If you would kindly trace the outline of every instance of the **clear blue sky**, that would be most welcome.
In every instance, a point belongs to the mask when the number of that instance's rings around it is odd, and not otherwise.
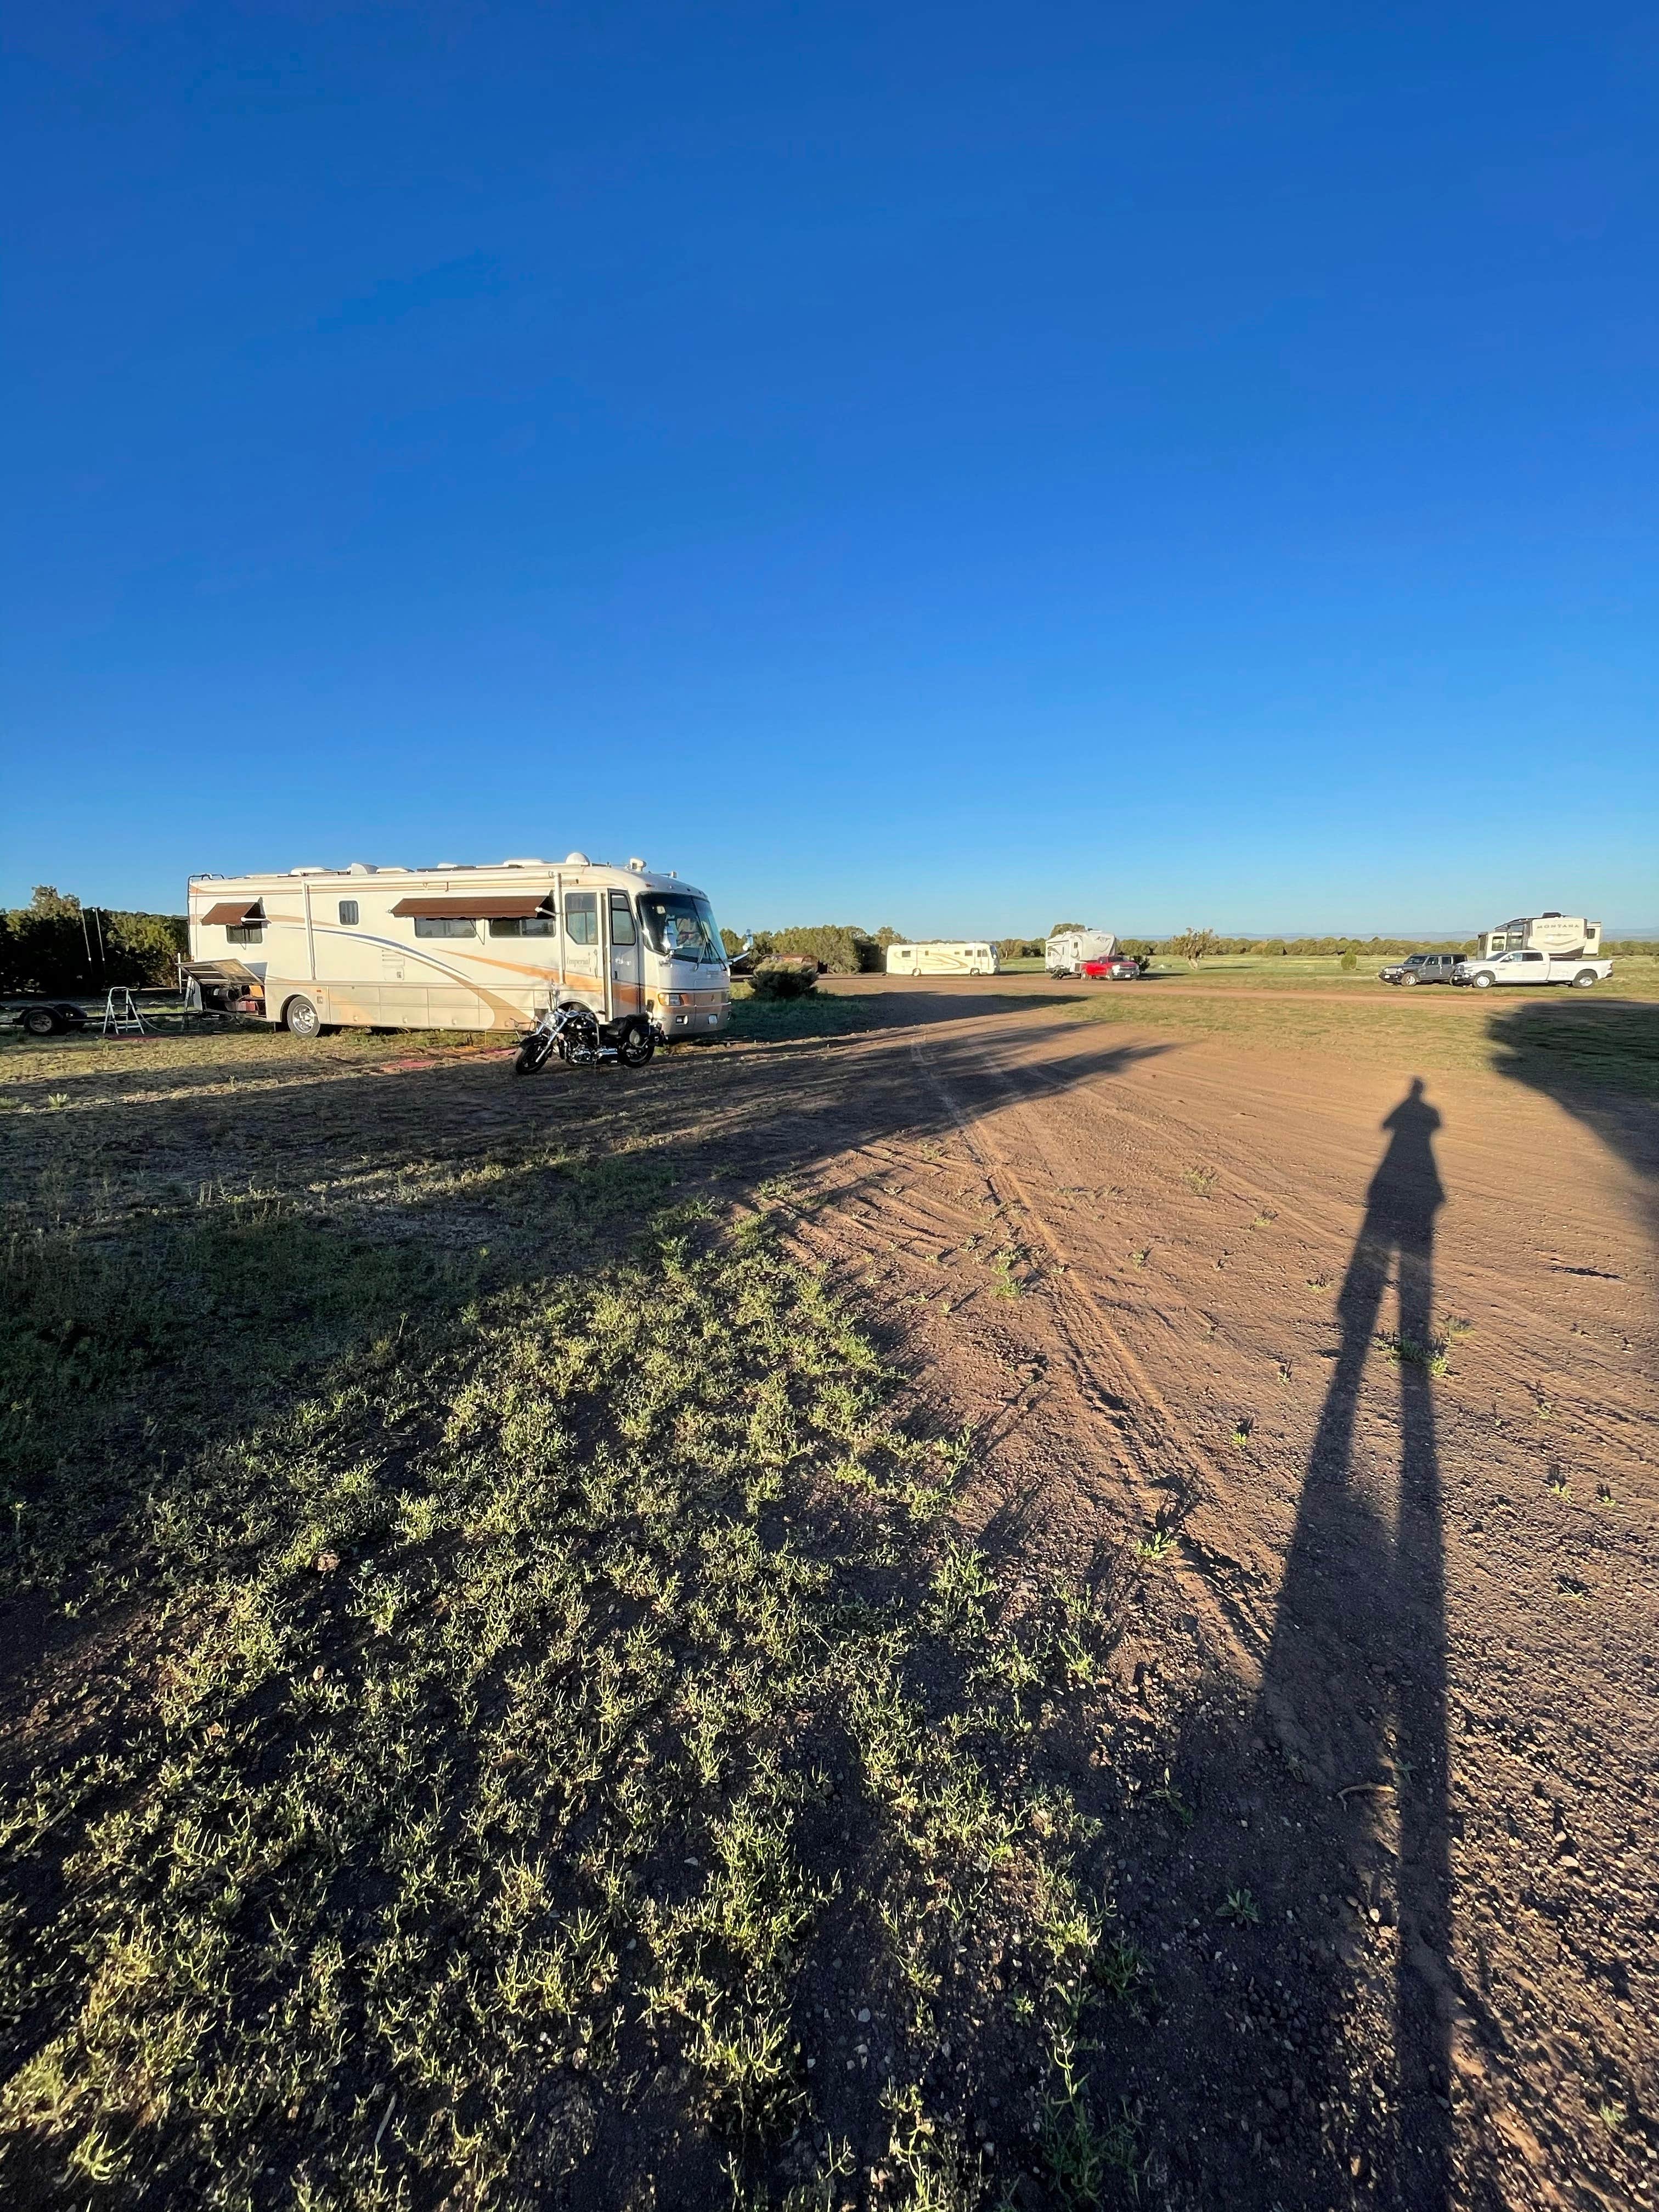
[[[362,5],[17,1],[6,18],[5,630],[0,902],[44,879],[106,902],[178,908],[189,871],[588,851],[679,868],[738,926],[835,918],[939,933],[1040,930],[1064,913],[1116,927],[1354,928],[1478,924],[1548,905],[1632,926],[1659,921],[1659,16],[1651,6],[861,4]]]

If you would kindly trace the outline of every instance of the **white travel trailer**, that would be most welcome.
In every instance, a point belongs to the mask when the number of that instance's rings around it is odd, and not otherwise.
[[[524,1031],[553,1003],[582,1004],[597,1014],[605,1042],[616,1043],[633,1027],[669,1042],[720,1034],[730,1024],[729,965],[707,896],[672,874],[650,872],[639,859],[617,868],[573,851],[562,864],[534,860],[411,869],[354,863],[344,871],[307,866],[273,874],[192,877],[188,887],[190,958],[185,968],[207,1004],[257,1015],[307,1037],[334,1025]]]
[[[1086,928],[1064,932],[1047,939],[1045,946],[1045,967],[1051,976],[1079,975],[1085,961],[1109,959],[1116,957],[1120,950],[1119,940],[1114,933]]]
[[[889,975],[977,975],[1000,973],[1000,961],[994,945],[982,941],[936,941],[891,945],[887,950],[885,966]]]

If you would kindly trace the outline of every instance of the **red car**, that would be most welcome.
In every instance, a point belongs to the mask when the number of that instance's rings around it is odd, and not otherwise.
[[[1085,978],[1097,980],[1133,980],[1138,978],[1140,972],[1139,962],[1134,958],[1125,955],[1109,958],[1089,960],[1083,963],[1080,974]]]

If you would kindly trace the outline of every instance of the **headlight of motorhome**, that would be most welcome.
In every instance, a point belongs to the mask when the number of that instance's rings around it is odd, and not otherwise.
[[[684,994],[671,991],[664,994],[664,1003],[671,1006],[678,1006],[688,1003]]]

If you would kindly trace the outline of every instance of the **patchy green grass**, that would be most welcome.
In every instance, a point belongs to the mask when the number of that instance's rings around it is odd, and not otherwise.
[[[1221,955],[1205,959],[1197,966],[1175,954],[1161,952],[1156,956],[1150,980],[1161,986],[1194,982],[1245,992],[1274,989],[1291,992],[1337,991],[1362,999],[1418,1001],[1462,999],[1470,994],[1456,987],[1439,985],[1408,990],[1382,984],[1377,973],[1392,957],[1362,956],[1356,971],[1343,972],[1340,955]],[[1613,977],[1595,989],[1611,995],[1659,1000],[1659,957],[1620,955],[1614,959]],[[1498,995],[1542,997],[1565,994],[1513,991]]]
[[[1395,1364],[1419,1366],[1435,1379],[1443,1379],[1449,1370],[1449,1353],[1448,1345],[1443,1341],[1431,1341],[1426,1344],[1389,1332],[1378,1334],[1376,1341]]]
[[[734,1041],[767,1043],[799,1039],[842,1036],[869,1028],[880,1017],[879,1000],[815,992],[802,999],[792,1000],[762,1000],[753,998],[747,985],[738,980],[732,984],[730,1036]]]
[[[988,1557],[949,1533],[969,1443],[898,1417],[902,1386],[851,1313],[781,1248],[781,1211],[670,1205],[676,1171],[660,1150],[552,1145],[515,1170],[383,1168],[374,1235],[310,1195],[206,1186],[139,1212],[45,1201],[77,1167],[54,1136],[39,1157],[32,1218],[3,1253],[3,1579],[72,1645],[58,1720],[20,1748],[0,1840],[0,2193],[42,2203],[347,2205],[526,2202],[579,2172],[607,2202],[666,2155],[696,2201],[776,2203],[765,2179],[791,2141],[822,2142],[805,2203],[845,2172],[845,2075],[814,2069],[824,2039],[810,2002],[849,1944],[894,2017],[877,2093],[890,2112],[892,2202],[964,2209],[981,2200],[980,2161],[927,2081],[943,2036],[963,2039],[1010,1944],[1028,1964],[1006,1996],[1007,2028],[1064,2084],[1062,2024],[1142,1978],[1082,1870],[1092,1832],[1064,1790],[1005,1754],[1101,1678],[1111,1626],[1079,1590],[1013,1617]],[[481,1188],[512,1212],[533,1199],[549,1259],[529,1273],[453,1231]]]
[[[1659,986],[1646,976],[1587,994],[1560,989],[1483,994],[1443,988],[1406,993],[1331,975],[1305,1003],[1276,987],[1277,977],[1255,971],[1239,973],[1224,991],[1206,988],[1217,980],[1206,963],[1201,992],[1188,988],[1182,978],[1066,1001],[1073,1018],[1216,1038],[1254,1049],[1338,1054],[1352,1062],[1418,1072],[1495,1071],[1547,1090],[1559,1085],[1659,1097]]]

